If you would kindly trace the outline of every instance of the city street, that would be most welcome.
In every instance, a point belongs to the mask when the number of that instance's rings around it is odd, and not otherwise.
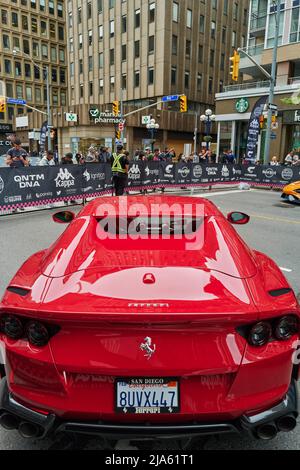
[[[280,193],[266,190],[241,191],[237,190],[216,190],[210,193],[205,191],[205,197],[209,197],[225,214],[234,210],[240,210],[247,213],[251,216],[250,224],[237,229],[250,246],[265,253],[274,259],[282,269],[290,282],[296,293],[300,293],[300,280],[298,275],[300,263],[299,237],[300,223],[300,207],[285,204],[281,202]],[[45,248],[51,244],[64,229],[63,225],[53,224],[51,217],[53,210],[46,210],[8,216],[0,218],[1,247],[0,260],[0,287],[1,295],[12,276],[24,260],[34,252]],[[203,439],[199,444],[199,448],[210,449],[300,449],[300,426],[294,432],[286,434],[280,433],[274,441],[256,441],[247,437],[242,438],[233,436]],[[17,432],[8,432],[0,428],[0,449],[46,449],[52,444],[47,441],[42,442],[23,440]],[[178,443],[166,442],[156,449],[178,449]],[[102,445],[94,439],[85,447],[91,449],[99,449]],[[128,448],[128,444],[119,442],[119,448]],[[198,192],[192,195],[197,198]],[[184,195],[191,194],[187,190]],[[73,209],[78,212],[79,207]]]

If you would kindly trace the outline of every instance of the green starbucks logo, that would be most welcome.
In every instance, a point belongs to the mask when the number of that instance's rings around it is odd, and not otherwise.
[[[249,108],[249,101],[243,97],[236,102],[236,108],[237,112],[241,113],[245,113]]]

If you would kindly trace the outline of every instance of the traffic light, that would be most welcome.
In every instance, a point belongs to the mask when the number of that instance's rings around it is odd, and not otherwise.
[[[230,74],[231,72],[232,80],[234,81],[238,81],[239,77],[239,71],[240,57],[239,53],[235,50],[234,52],[234,56],[231,57],[230,60],[232,62],[231,69]]]
[[[119,101],[113,101],[112,108],[113,106],[113,112],[114,116],[118,116],[119,114]]]
[[[6,98],[4,96],[0,96],[0,111],[1,113],[5,113],[6,111]]]
[[[180,95],[180,112],[183,113],[187,112],[188,108],[187,103],[187,97],[186,95],[182,95],[181,97]]]

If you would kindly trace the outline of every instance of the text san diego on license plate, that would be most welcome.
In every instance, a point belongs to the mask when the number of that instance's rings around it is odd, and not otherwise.
[[[179,380],[175,378],[120,378],[116,380],[116,411],[119,413],[128,414],[171,414],[180,412],[179,389]]]

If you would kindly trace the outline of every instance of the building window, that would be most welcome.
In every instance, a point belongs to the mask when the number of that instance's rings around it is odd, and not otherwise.
[[[114,20],[111,20],[109,26],[110,24],[109,29],[110,33],[110,37],[114,37]]]
[[[202,91],[202,74],[198,74],[197,79],[197,91],[200,92]]]
[[[127,57],[127,47],[125,43],[124,45],[123,43],[122,47],[121,51],[122,49],[121,55],[122,53],[122,61],[126,61]]]
[[[134,85],[135,87],[139,87],[140,85],[140,73],[139,71],[135,71],[134,76]]]
[[[154,83],[154,69],[153,67],[149,67],[148,70],[148,85],[153,85]]]
[[[190,59],[191,55],[191,41],[187,39],[186,42],[186,58]]]
[[[20,77],[22,74],[22,67],[20,62],[15,62],[15,75],[16,77]]]
[[[26,86],[26,100],[28,101],[32,101],[32,90],[31,86],[27,85]]]
[[[149,54],[153,54],[155,49],[155,43],[154,36],[150,36],[149,38],[148,47],[148,52]]]
[[[115,78],[116,77],[112,76],[110,78],[110,91],[111,93],[115,91]]]
[[[114,49],[111,49],[110,52],[110,65],[114,65],[115,61],[115,53]]]
[[[11,17],[11,23],[13,27],[18,27],[18,14],[16,12],[12,12]]]
[[[127,19],[126,15],[123,15],[122,18],[121,25],[121,29],[122,33],[126,33],[127,29]]]
[[[48,4],[49,8],[49,14],[53,14],[54,16],[54,2],[53,0],[49,0]]]
[[[87,18],[90,19],[92,18],[92,8],[91,3],[90,1],[87,5]]]
[[[135,18],[134,22],[135,24],[135,28],[139,28],[140,26],[140,9],[136,9],[138,10],[135,10],[135,15],[134,13]]]
[[[149,6],[149,23],[153,23],[155,20],[155,3],[151,3]]]
[[[188,9],[187,12],[187,17],[186,24],[188,28],[192,28],[192,10]]]
[[[178,22],[179,18],[179,4],[177,2],[173,2],[172,17],[172,18],[174,22]]]
[[[101,53],[99,53],[99,69],[102,69],[104,65],[104,55],[101,51]]]
[[[190,74],[187,70],[185,73],[185,76],[184,80],[185,88],[187,89],[189,88]]]
[[[176,67],[172,67],[171,70],[171,85],[176,85],[177,83],[177,69]]]
[[[172,35],[172,53],[173,55],[177,55],[178,49],[178,37],[176,35]]]

